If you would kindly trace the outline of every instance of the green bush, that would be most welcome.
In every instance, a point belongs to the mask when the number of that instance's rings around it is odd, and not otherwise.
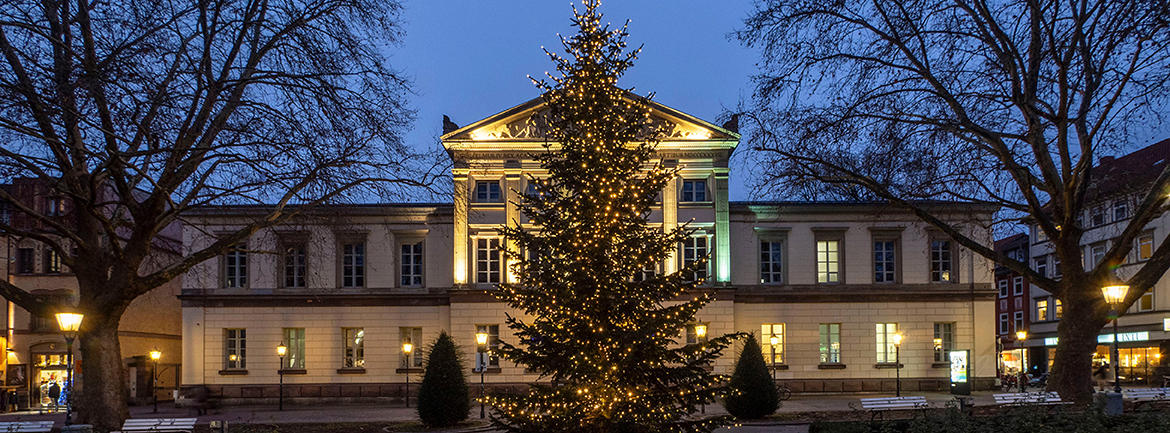
[[[762,354],[760,346],[754,334],[747,339],[744,347],[740,354],[724,400],[724,406],[729,413],[741,419],[756,419],[765,417],[775,412],[780,404],[775,383],[770,374]]]
[[[453,339],[443,331],[430,348],[423,379],[419,388],[417,412],[421,421],[431,427],[448,427],[467,419],[470,407],[469,391],[460,356]]]

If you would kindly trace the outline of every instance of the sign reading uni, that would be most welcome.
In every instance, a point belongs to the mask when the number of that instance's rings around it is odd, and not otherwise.
[[[1136,332],[1122,333],[1117,335],[1118,342],[1132,342],[1147,341],[1150,339],[1148,331]],[[1098,343],[1105,344],[1109,344],[1113,343],[1113,334],[1107,334],[1105,335],[1099,335],[1097,339]],[[1044,339],[1044,346],[1054,346],[1058,344],[1058,337],[1050,337]]]

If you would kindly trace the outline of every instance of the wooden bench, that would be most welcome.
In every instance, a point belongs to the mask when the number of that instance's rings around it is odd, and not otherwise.
[[[161,418],[159,419],[130,419],[126,420],[120,432],[182,432],[191,433],[194,429],[197,418]]]
[[[871,421],[876,417],[883,414],[888,411],[909,410],[924,410],[930,408],[924,396],[909,396],[905,397],[860,398],[863,409],[871,412]]]
[[[1155,405],[1161,403],[1170,403],[1170,388],[1144,388],[1140,389],[1129,389],[1123,390],[1123,394],[1124,398],[1133,401],[1135,410],[1143,404]]]
[[[1072,402],[1062,401],[1059,395],[1054,392],[1035,392],[1031,393],[1016,393],[994,394],[996,404],[1008,406],[1022,406],[1027,405],[1048,406],[1052,406],[1072,404]]]
[[[55,422],[51,420],[45,421],[31,421],[9,422],[0,422],[0,432],[50,432],[53,428]]]

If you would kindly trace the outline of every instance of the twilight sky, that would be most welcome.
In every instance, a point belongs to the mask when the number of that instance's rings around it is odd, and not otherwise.
[[[554,67],[540,47],[563,54],[557,34],[575,34],[570,22],[572,11],[569,0],[518,1],[514,0],[404,0],[405,37],[401,46],[392,49],[391,63],[412,78],[415,94],[410,103],[418,112],[418,118],[406,142],[419,149],[438,145],[442,116],[447,115],[462,127],[540,95],[527,76],[542,77]],[[727,38],[748,13],[752,0],[611,0],[601,2],[606,21],[619,26],[629,19],[630,47],[644,46],[638,62],[618,84],[624,88],[634,87],[638,94],[656,93],[656,101],[714,123],[721,110],[751,96],[749,77],[754,71],[756,53]],[[731,177],[731,200],[746,200],[743,166],[733,166]]]

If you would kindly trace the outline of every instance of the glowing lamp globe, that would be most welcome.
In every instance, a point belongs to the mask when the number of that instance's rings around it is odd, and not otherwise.
[[[891,336],[892,343],[896,346],[900,346],[903,340],[903,335],[899,333],[898,333]]]
[[[412,352],[413,348],[413,344],[412,344],[408,342],[403,344],[403,349],[404,353],[409,354]]]
[[[1018,341],[1022,341],[1027,339],[1027,332],[1022,330],[1016,332],[1016,337]]]
[[[1112,305],[1119,305],[1125,298],[1129,289],[1129,286],[1119,281],[1113,282],[1106,285],[1101,288],[1105,301]]]
[[[83,314],[71,312],[62,312],[54,314],[61,330],[66,336],[68,338],[73,338],[77,334],[83,319]]]
[[[773,334],[772,336],[771,334],[769,341],[772,346],[776,346],[779,345],[779,337]]]
[[[285,356],[287,352],[287,348],[285,345],[281,344],[276,347],[276,351],[279,357],[283,357]]]
[[[161,356],[161,352],[157,350],[153,350],[149,352],[149,356],[151,360],[156,362],[160,360]]]
[[[487,333],[483,333],[482,332],[476,334],[476,338],[477,344],[481,346],[485,346],[487,344],[488,340],[488,335]]]
[[[700,338],[704,338],[706,336],[707,332],[707,326],[704,324],[699,324],[695,326],[695,331],[696,335]]]

